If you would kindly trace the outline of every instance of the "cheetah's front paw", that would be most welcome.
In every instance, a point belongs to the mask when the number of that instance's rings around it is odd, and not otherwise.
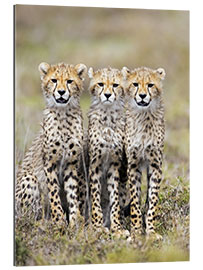
[[[142,228],[138,228],[138,229],[131,228],[130,238],[129,236],[129,238],[131,242],[136,242],[142,240],[143,236],[143,233]]]
[[[147,236],[146,237],[147,241],[158,241],[156,240],[160,241],[164,238],[159,234],[154,231],[149,231],[148,233],[147,231]]]
[[[117,230],[113,229],[115,230],[111,230],[112,234],[113,237],[117,239],[121,239],[120,238],[126,239],[130,236],[130,232],[128,230],[120,229]]]

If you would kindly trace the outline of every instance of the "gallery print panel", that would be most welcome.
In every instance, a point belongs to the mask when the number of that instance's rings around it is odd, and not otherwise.
[[[95,264],[152,262],[189,261],[189,188],[189,11],[137,9],[25,5],[14,6],[15,40],[15,137],[15,247],[14,254],[16,266]]]

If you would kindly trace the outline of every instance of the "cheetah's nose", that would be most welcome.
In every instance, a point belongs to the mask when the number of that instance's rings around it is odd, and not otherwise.
[[[66,92],[64,90],[58,90],[58,92],[61,96]]]
[[[139,94],[140,98],[144,99],[146,96],[146,94]]]
[[[112,95],[110,94],[104,93],[106,94],[104,94],[107,99]]]

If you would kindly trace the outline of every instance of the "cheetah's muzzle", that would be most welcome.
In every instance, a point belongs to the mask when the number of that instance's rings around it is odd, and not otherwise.
[[[57,103],[64,104],[68,103],[69,99],[70,98],[66,99],[63,99],[65,98],[61,97],[57,99],[55,97],[55,99]]]
[[[139,102],[136,101],[137,105],[140,106],[144,107],[148,106],[150,102],[144,102],[143,100]]]

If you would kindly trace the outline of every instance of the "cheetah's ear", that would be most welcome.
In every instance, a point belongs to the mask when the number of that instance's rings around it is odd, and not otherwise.
[[[123,78],[126,80],[130,73],[130,71],[127,67],[123,67],[121,71]]]
[[[88,71],[88,75],[90,79],[92,79],[94,75],[94,72],[92,67],[90,67]]]
[[[160,79],[163,80],[164,80],[166,73],[164,69],[163,68],[159,68],[155,71],[158,73]]]
[[[87,73],[87,69],[86,65],[80,63],[79,65],[78,63],[75,67],[76,70],[78,75],[81,80],[84,80]]]
[[[46,75],[50,67],[50,65],[48,63],[44,62],[42,62],[39,66],[38,68],[41,76],[41,79]]]

